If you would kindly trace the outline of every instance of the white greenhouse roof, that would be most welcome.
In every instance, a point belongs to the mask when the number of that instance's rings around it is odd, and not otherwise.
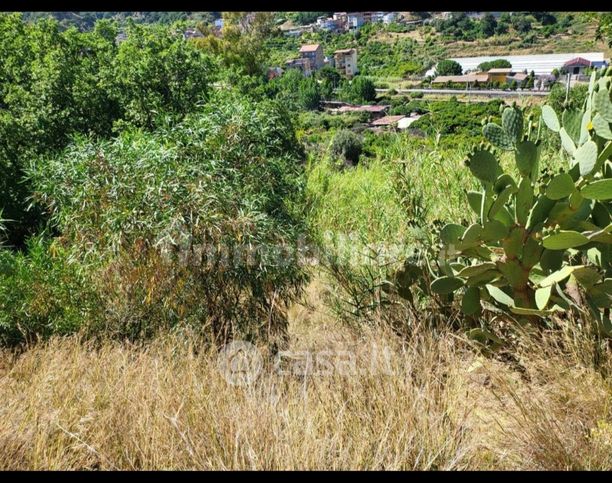
[[[526,69],[529,72],[534,71],[536,75],[549,75],[555,68],[560,69],[564,63],[577,57],[582,57],[592,62],[603,63],[605,60],[603,52],[591,52],[589,53],[574,53],[552,54],[530,55],[490,56],[455,58],[451,59],[461,64],[464,73],[468,70],[476,69],[482,62],[490,61],[498,59],[505,59],[511,63],[513,72],[520,72]],[[435,75],[435,67],[427,71],[426,76]]]

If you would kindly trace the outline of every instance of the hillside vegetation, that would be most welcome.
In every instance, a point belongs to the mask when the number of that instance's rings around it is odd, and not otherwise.
[[[469,469],[612,470],[612,319],[612,68],[593,70],[589,83],[568,90],[556,85],[546,101],[515,103],[379,93],[371,76],[415,75],[447,54],[448,45],[546,27],[552,39],[564,21],[583,36],[581,14],[534,17],[524,11],[504,28],[465,20],[419,27],[430,39],[404,38],[396,44],[382,40],[381,26],[326,39],[325,50],[358,44],[365,74],[348,80],[329,67],[305,78],[297,69],[269,79],[268,66],[296,48],[294,39],[276,35],[278,16],[269,12],[224,12],[221,35],[202,24],[202,37],[184,38],[184,22],[125,23],[125,40],[115,42],[122,24],[106,17],[83,31],[50,19],[0,13],[0,256],[0,469],[370,469],[463,470]],[[368,112],[336,112],[322,107],[322,100],[389,106],[389,114],[421,116],[405,130],[375,128]],[[298,24],[312,19],[284,12]],[[319,33],[299,41],[320,41]]]

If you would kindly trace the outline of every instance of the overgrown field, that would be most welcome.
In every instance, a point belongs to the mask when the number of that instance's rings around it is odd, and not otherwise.
[[[0,15],[0,156],[0,459],[0,469],[601,469],[612,470],[612,163],[612,69],[595,71],[588,86],[553,90],[546,105],[423,99],[420,95],[378,95],[366,75],[347,80],[329,68],[308,79],[295,70],[270,80],[266,76],[273,18],[271,14],[226,13],[223,33],[187,40],[173,27],[128,24],[126,41],[117,44],[118,24],[102,19],[88,32],[66,29],[50,19],[27,24],[19,15]],[[321,100],[390,104],[390,114],[421,116],[404,131],[371,129],[369,113],[338,114],[324,108]],[[370,61],[379,55],[392,60],[389,73],[419,50],[416,39],[389,46],[373,39],[378,30],[368,26],[359,38],[338,37],[329,48],[354,41],[372,47]],[[486,23],[464,20],[436,25],[439,37],[472,41],[483,36]],[[514,19],[509,35],[526,27],[530,14]],[[420,68],[433,59],[429,54],[415,57]],[[549,22],[549,38],[560,27]]]
[[[16,357],[5,352],[0,355],[0,388],[3,395],[0,411],[0,467],[6,469],[451,469],[611,469],[612,429],[610,425],[612,388],[606,375],[612,366],[609,356],[593,365],[596,349],[585,342],[585,335],[570,329],[534,343],[526,337],[519,342],[519,363],[512,365],[480,355],[450,332],[417,329],[406,342],[379,326],[355,334],[323,311],[319,282],[308,289],[305,304],[294,307],[290,325],[292,358],[283,375],[267,363],[256,382],[246,388],[229,384],[219,370],[216,350],[201,350],[192,334],[164,335],[146,346],[115,343],[96,345],[74,338],[50,340]],[[322,365],[304,370],[307,355],[325,354],[326,364],[350,369],[320,373]],[[347,364],[349,353],[355,365]]]

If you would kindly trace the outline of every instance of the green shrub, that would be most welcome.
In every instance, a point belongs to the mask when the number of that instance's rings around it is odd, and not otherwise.
[[[390,115],[409,115],[414,112],[421,115],[429,112],[427,108],[425,103],[417,101],[410,101],[410,102],[392,107],[390,111]]]
[[[115,140],[98,142],[82,138],[58,157],[35,162],[30,171],[36,191],[36,200],[51,211],[52,219],[76,258],[95,267],[103,276],[99,277],[107,313],[115,314],[115,328],[120,335],[136,336],[156,330],[162,324],[176,324],[184,320],[200,324],[210,337],[229,337],[234,332],[251,335],[283,332],[286,322],[282,305],[298,293],[305,275],[292,250],[306,230],[299,209],[303,192],[300,164],[304,154],[287,113],[278,103],[267,101],[259,103],[228,93],[219,93],[213,102],[178,125],[149,133],[139,130],[125,131]],[[163,286],[147,281],[157,273],[172,284]],[[143,296],[154,299],[152,306],[143,307]],[[185,294],[175,292],[174,286],[183,285]]]
[[[366,163],[360,163],[355,169],[338,171],[331,163],[319,161],[310,167],[308,174],[309,221],[313,235],[322,249],[322,266],[334,282],[334,292],[329,301],[335,312],[347,322],[372,323],[372,316],[380,307],[383,283],[391,273],[393,266],[389,261],[402,260],[404,254],[386,253],[383,247],[406,246],[404,242],[409,229],[402,203],[394,188],[394,172],[387,162],[377,160]]]
[[[150,128],[168,116],[179,120],[198,103],[206,100],[213,71],[209,57],[167,27],[130,25],[127,29],[127,39],[116,46],[117,25],[108,21],[99,21],[91,32],[79,32],[74,28],[62,30],[56,21],[47,19],[31,23],[24,21],[20,14],[0,14],[0,122],[0,206],[12,221],[8,228],[9,243],[21,248],[27,236],[38,231],[45,218],[43,213],[28,208],[32,188],[23,173],[30,158],[62,150],[76,132],[105,138],[113,135],[113,128],[121,121]]]
[[[319,108],[321,97],[319,85],[313,78],[309,78],[304,80],[299,87],[299,96],[300,102],[303,107],[308,110],[315,110]]]
[[[362,142],[358,135],[349,130],[344,129],[336,133],[331,144],[331,151],[334,156],[341,157],[344,161],[355,165],[358,163],[362,150]]]
[[[547,102],[556,112],[562,112],[565,106],[566,94],[566,86],[562,84],[556,84],[552,86]],[[568,102],[575,107],[582,107],[586,99],[588,91],[588,86],[583,84],[578,84],[570,88]]]
[[[352,81],[344,83],[341,95],[343,99],[349,102],[360,103],[365,103],[373,101],[376,99],[376,93],[374,83],[369,79],[362,76],[357,76]]]
[[[484,62],[478,65],[478,69],[481,71],[487,71],[494,68],[511,68],[512,66],[510,62],[504,59],[496,59],[496,60]]]
[[[0,343],[11,345],[25,341],[30,342],[56,334],[69,334],[90,323],[99,315],[99,299],[78,263],[71,263],[65,250],[57,243],[51,243],[40,236],[27,241],[27,254],[0,249]]]
[[[462,69],[461,65],[457,62],[448,58],[447,60],[443,60],[439,62],[436,66],[436,74],[440,76],[445,76],[462,75]]]
[[[432,101],[427,103],[425,108],[431,113],[412,123],[411,127],[422,130],[432,136],[440,135],[442,142],[449,145],[457,142],[457,136],[467,140],[481,136],[481,124],[479,120],[484,116],[499,116],[499,107],[503,102],[499,100],[494,100],[484,103],[461,103],[450,99],[446,101]]]

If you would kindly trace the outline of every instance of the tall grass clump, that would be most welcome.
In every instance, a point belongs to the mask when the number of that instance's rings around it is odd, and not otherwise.
[[[381,315],[381,309],[385,302],[382,288],[387,277],[399,260],[405,257],[413,231],[407,219],[398,194],[394,186],[394,173],[391,164],[380,159],[370,159],[353,168],[338,169],[330,159],[312,163],[309,168],[307,188],[310,228],[321,249],[323,269],[330,275],[338,290],[330,301],[339,315],[353,322],[367,320],[371,322],[375,314]]]
[[[309,219],[312,231],[324,248],[324,265],[339,290],[334,306],[350,320],[386,319],[396,325],[406,325],[408,318],[417,319],[423,306],[409,316],[395,301],[390,300],[386,289],[391,278],[407,257],[422,259],[425,252],[431,251],[439,221],[466,214],[454,206],[453,200],[463,198],[464,190],[472,187],[473,181],[463,172],[462,157],[463,147],[453,150],[437,147],[429,141],[423,142],[410,135],[390,133],[367,141],[367,149],[371,156],[354,168],[339,170],[328,159],[311,163],[308,172]]]

